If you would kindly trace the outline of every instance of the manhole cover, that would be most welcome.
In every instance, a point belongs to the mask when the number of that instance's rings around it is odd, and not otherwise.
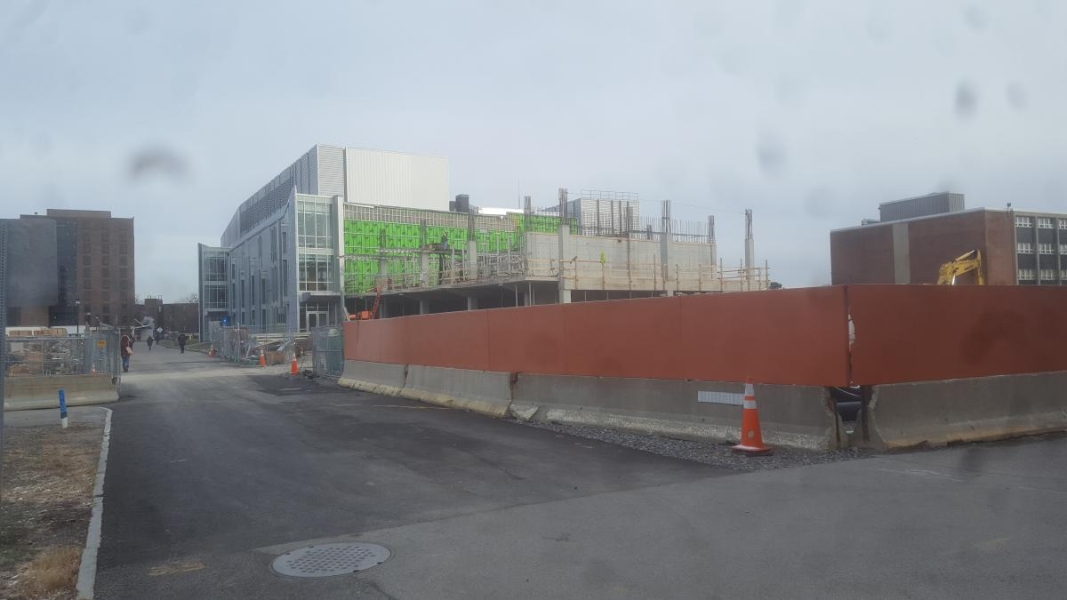
[[[298,577],[323,577],[347,574],[368,569],[386,561],[392,553],[386,548],[377,544],[363,543],[330,543],[310,546],[291,551],[276,558],[271,567],[279,574]]]

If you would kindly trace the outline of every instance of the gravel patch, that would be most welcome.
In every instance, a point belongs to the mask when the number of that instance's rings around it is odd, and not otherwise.
[[[796,467],[857,459],[873,455],[874,451],[851,448],[833,451],[809,451],[791,448],[775,447],[773,455],[753,457],[735,454],[731,449],[732,443],[698,442],[630,432],[600,427],[514,420],[517,424],[621,446],[675,459],[687,460],[734,471],[745,472]]]

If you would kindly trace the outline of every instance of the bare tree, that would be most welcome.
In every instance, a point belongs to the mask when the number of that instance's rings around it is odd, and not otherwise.
[[[178,299],[177,303],[198,303],[198,294],[194,292],[186,295]]]

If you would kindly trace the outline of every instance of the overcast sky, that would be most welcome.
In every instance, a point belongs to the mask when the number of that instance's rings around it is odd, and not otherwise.
[[[478,206],[515,206],[519,189],[538,205],[553,204],[558,186],[639,192],[643,214],[657,214],[662,198],[672,199],[676,219],[717,218],[720,253],[729,264],[742,259],[743,209],[754,208],[757,259],[770,261],[772,277],[791,287],[829,283],[829,230],[877,216],[878,202],[948,189],[966,194],[967,205],[1067,211],[1067,4],[1050,0],[1007,2],[901,1],[739,2],[398,2],[287,2],[4,0],[0,16],[0,218],[51,208],[105,209],[136,220],[136,292],[172,300],[196,290],[196,242],[216,243],[238,204],[316,143],[438,154],[450,158],[452,194],[467,193]]]

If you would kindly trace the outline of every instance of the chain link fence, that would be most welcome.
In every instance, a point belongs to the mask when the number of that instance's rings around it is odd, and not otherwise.
[[[285,331],[257,331],[247,327],[224,327],[213,323],[205,343],[209,345],[207,351],[213,350],[217,356],[241,364],[254,365],[259,364],[261,354],[265,365],[290,365],[291,360],[296,357],[299,369],[310,365],[301,365],[310,357],[311,341],[311,334]]]
[[[84,336],[60,337],[29,337],[7,336],[3,344],[5,375],[9,377],[32,377],[102,373],[119,377],[121,362],[119,351],[119,335],[116,329],[97,332],[92,332]]]
[[[311,335],[312,367],[316,375],[332,377],[340,377],[344,368],[343,335],[342,327],[338,326],[312,328]]]

